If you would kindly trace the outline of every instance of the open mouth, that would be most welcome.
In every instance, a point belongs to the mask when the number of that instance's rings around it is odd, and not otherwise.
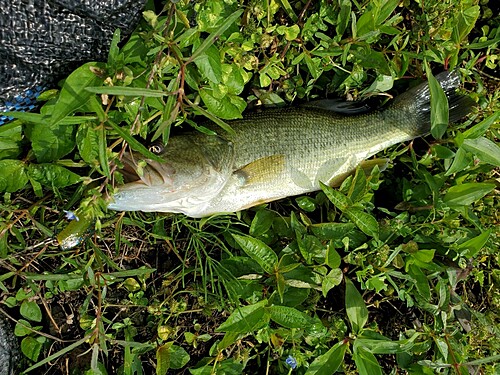
[[[171,183],[171,178],[175,171],[173,167],[167,163],[161,163],[153,160],[143,159],[139,156],[131,153],[126,153],[122,159],[123,167],[119,172],[122,173],[125,184],[135,184],[133,185],[142,184],[148,186],[162,185]]]

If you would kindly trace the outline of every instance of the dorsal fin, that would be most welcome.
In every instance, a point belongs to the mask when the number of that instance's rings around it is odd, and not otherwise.
[[[318,108],[346,115],[356,115],[370,112],[374,109],[366,102],[362,101],[344,101],[340,99],[321,99],[303,104],[302,107],[311,108]]]

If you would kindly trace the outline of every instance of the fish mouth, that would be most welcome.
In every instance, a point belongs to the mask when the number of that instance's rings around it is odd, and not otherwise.
[[[161,185],[164,186],[172,186],[172,178],[175,173],[175,169],[167,162],[159,162],[154,160],[142,158],[133,153],[125,153],[122,159],[123,167],[118,171],[122,174],[124,184],[121,188],[144,186],[145,187],[149,187]]]

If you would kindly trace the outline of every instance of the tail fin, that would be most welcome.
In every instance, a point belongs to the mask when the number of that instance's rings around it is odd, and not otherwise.
[[[470,97],[459,94],[456,91],[460,83],[460,79],[456,71],[447,71],[437,74],[435,77],[443,89],[448,99],[449,109],[449,122],[456,122],[470,112],[472,107],[476,104]],[[417,120],[424,134],[429,132],[431,119],[430,118],[430,91],[428,83],[426,82],[411,89],[399,96],[394,101],[394,105],[403,105],[407,106],[409,102],[413,108],[413,113],[417,116]]]

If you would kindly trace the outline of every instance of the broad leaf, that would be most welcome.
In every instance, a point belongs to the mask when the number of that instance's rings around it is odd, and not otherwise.
[[[458,246],[458,250],[465,256],[469,258],[475,257],[484,246],[488,240],[491,233],[491,229],[483,232],[479,235],[473,238],[462,243]]]
[[[447,97],[436,78],[433,75],[427,63],[426,66],[426,71],[431,98],[431,134],[436,139],[440,139],[446,131],[449,121],[449,109]]]
[[[348,318],[351,324],[352,330],[355,334],[359,334],[362,330],[368,319],[368,310],[363,299],[361,295],[354,285],[350,280],[346,278],[345,305]]]
[[[248,236],[233,234],[233,237],[238,244],[248,256],[255,260],[262,268],[266,272],[270,274],[273,272],[278,263],[278,256],[271,248],[261,241],[252,237]]]
[[[20,123],[13,122],[0,126],[0,159],[12,159],[17,157],[22,151],[21,147],[22,133],[22,127]]]
[[[362,346],[355,346],[354,349],[353,358],[355,362],[359,375],[382,375],[383,373],[381,368],[378,362],[373,354]]]
[[[465,139],[461,147],[465,150],[475,155],[480,161],[491,164],[495,166],[500,167],[500,148],[497,144],[490,140],[484,137],[480,137],[473,139]]]
[[[234,332],[242,334],[252,332],[268,324],[269,320],[269,315],[265,307],[268,301],[266,299],[254,304],[238,308],[229,316],[227,320],[216,329],[217,332]]]
[[[305,328],[311,324],[311,320],[309,316],[292,307],[282,306],[274,306],[269,307],[270,319],[284,327],[289,328]]]
[[[448,191],[442,200],[450,207],[459,206],[468,206],[479,200],[487,194],[495,189],[496,185],[492,183],[464,183],[464,184],[453,186],[448,189]]]
[[[321,188],[327,197],[335,206],[337,208],[341,211],[343,211],[347,209],[352,203],[349,198],[345,196],[345,195],[329,186],[324,184],[320,182],[320,184]]]
[[[26,167],[23,161],[17,160],[13,160],[8,159],[4,160],[0,160],[0,192],[13,192],[17,191],[21,189],[26,185],[28,181],[28,177],[26,171]]]
[[[355,223],[358,228],[364,233],[369,236],[376,238],[378,238],[379,230],[379,226],[377,220],[370,214],[363,211],[361,208],[350,207],[345,210],[345,214],[348,216],[351,221]]]
[[[77,145],[80,155],[85,162],[91,165],[98,163],[99,151],[99,137],[98,133],[94,127],[88,123],[86,124],[82,124],[79,128],[76,135],[76,141]]]
[[[20,314],[25,318],[29,320],[37,322],[41,322],[42,318],[42,314],[41,310],[39,306],[35,301],[30,301],[26,300],[22,302],[20,309]]]
[[[321,355],[314,360],[306,371],[305,375],[331,375],[335,373],[343,362],[346,349],[347,349],[347,345],[340,341],[325,353]]]
[[[86,103],[89,98],[94,94],[91,92],[86,90],[86,87],[97,86],[103,82],[103,78],[97,76],[94,72],[97,69],[102,69],[105,65],[93,62],[90,62],[83,65],[70,74],[66,79],[53,110],[50,124],[54,125]]]
[[[35,124],[29,133],[29,137],[32,144],[33,151],[39,163],[45,163],[54,161],[59,159],[71,152],[75,145],[75,139],[76,129],[74,125],[65,125],[60,123],[55,125],[41,124]]]
[[[200,90],[199,93],[208,110],[213,114],[223,119],[227,120],[240,118],[242,117],[242,113],[246,106],[246,102],[241,98],[235,95],[231,94],[227,94],[221,98],[215,98],[213,90],[206,88]]]
[[[59,165],[55,164],[31,164],[28,168],[28,173],[30,178],[49,188],[60,188],[75,184],[79,182],[81,178],[78,174],[74,173],[63,167]]]
[[[203,77],[213,83],[217,84],[221,82],[222,78],[222,69],[221,58],[218,49],[212,44],[206,51],[198,56],[194,61],[200,72]]]

